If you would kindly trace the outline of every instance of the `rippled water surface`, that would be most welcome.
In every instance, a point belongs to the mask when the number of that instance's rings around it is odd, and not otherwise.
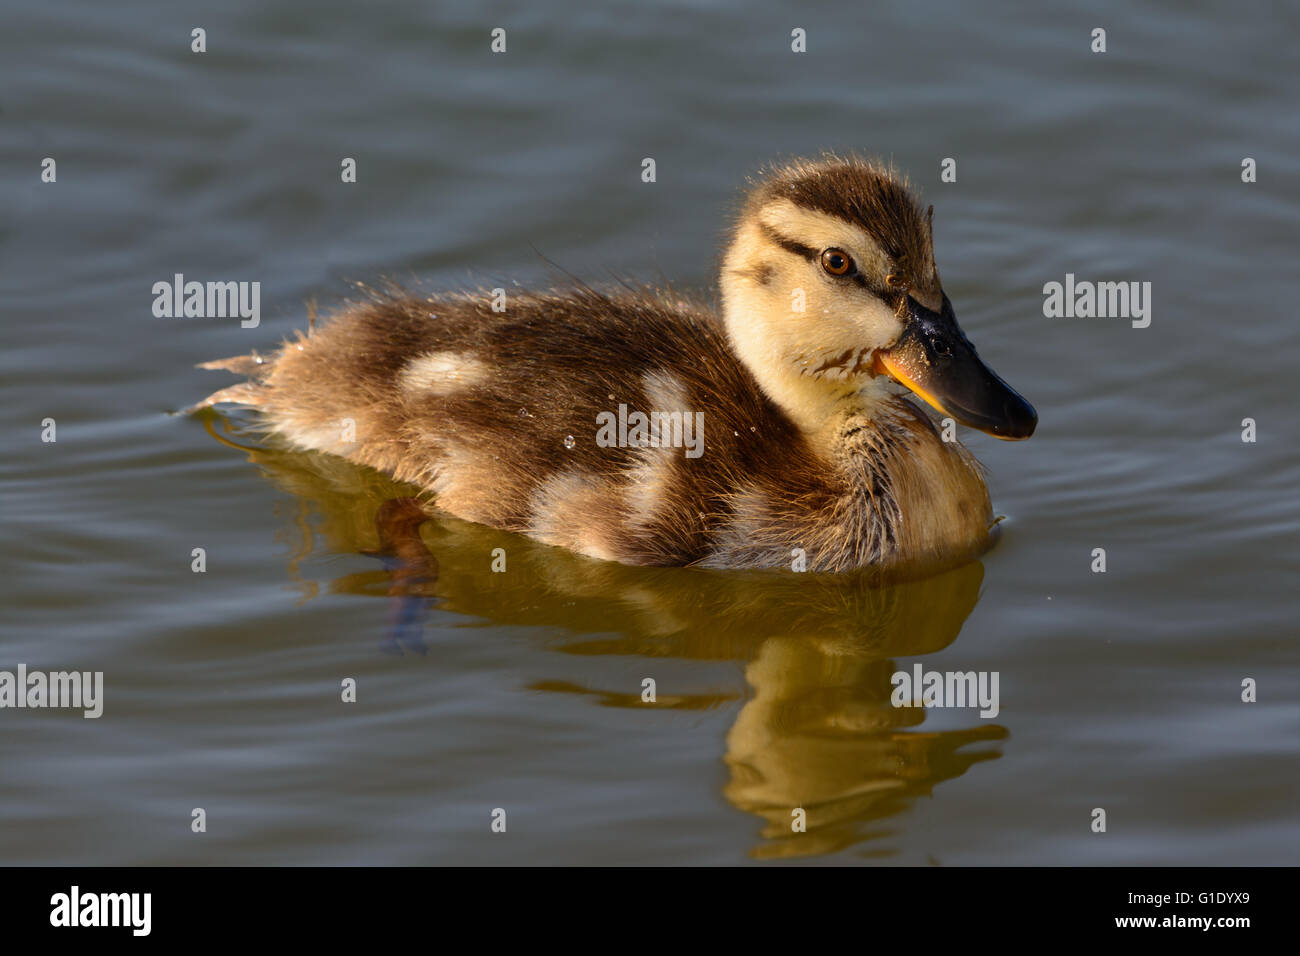
[[[788,10],[765,4],[370,5],[242,0],[221,4],[7,4],[0,33],[0,300],[3,304],[3,616],[0,667],[104,671],[105,714],[0,709],[0,863],[733,863],[780,860],[922,864],[1283,863],[1296,861],[1300,655],[1296,654],[1297,486],[1295,265],[1300,166],[1295,11],[1202,4],[985,5],[891,3]],[[968,437],[985,466],[1005,534],[981,563],[883,590],[856,578],[629,568],[592,561],[449,518],[423,528],[442,571],[430,597],[391,597],[374,516],[382,501],[404,493],[377,473],[257,443],[245,419],[170,415],[228,381],[193,364],[274,344],[363,279],[414,276],[436,288],[549,281],[547,259],[593,282],[621,274],[711,291],[723,229],[745,177],[769,159],[851,148],[892,158],[936,206],[936,250],[946,289],[983,357],[1037,405],[1042,425],[1027,444]],[[1001,713],[892,708],[890,674],[914,666],[999,672]],[[262,321],[154,318],[151,285],[172,276],[260,281]],[[1151,282],[1152,321],[1044,318],[1042,286],[1066,276]],[[341,157],[357,158],[358,183],[340,183]],[[507,574],[486,571],[495,547],[511,555]],[[808,833],[791,832],[791,807],[807,809]],[[807,54],[790,52],[792,28],[807,29]],[[190,53],[192,28],[206,28],[208,52]],[[1092,28],[1107,29],[1107,53],[1089,51]],[[57,159],[57,183],[40,182],[42,158]],[[489,832],[493,808],[507,811],[507,834]],[[657,183],[640,182],[642,158],[656,158]],[[957,159],[957,182],[940,182],[942,158]],[[340,702],[340,681],[357,680],[357,703]],[[488,50],[496,26],[507,29],[507,53]],[[1242,183],[1242,158],[1257,160],[1258,182]],[[191,572],[192,549],[206,549],[207,573]],[[207,833],[191,833],[192,809],[206,810]],[[1091,832],[1093,808],[1107,810],[1107,832]],[[643,679],[656,680],[658,703],[641,702]],[[1106,549],[1107,573],[1091,572],[1094,548]],[[1256,420],[1258,441],[1242,442],[1242,419]],[[1244,679],[1257,681],[1257,703],[1241,702]]]

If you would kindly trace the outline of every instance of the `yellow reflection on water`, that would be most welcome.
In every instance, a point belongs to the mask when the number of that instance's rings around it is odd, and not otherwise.
[[[290,576],[308,599],[317,588],[300,573],[301,561],[319,553],[365,553],[386,558],[386,568],[340,576],[329,583],[330,592],[386,596],[406,610],[389,616],[392,629],[409,626],[412,606],[434,606],[501,626],[549,627],[568,635],[549,647],[561,654],[736,661],[743,665],[749,692],[676,693],[663,687],[649,705],[636,690],[594,688],[563,677],[532,682],[530,690],[586,695],[600,706],[701,711],[743,698],[721,755],[729,773],[721,793],[733,806],[760,819],[761,841],[749,851],[759,859],[805,857],[831,853],[890,834],[889,820],[940,783],[963,774],[972,764],[1001,756],[997,749],[962,750],[967,744],[1001,740],[1006,729],[975,717],[973,729],[924,731],[925,710],[890,706],[895,659],[935,653],[953,642],[979,599],[984,567],[976,561],[928,578],[887,584],[862,576],[629,567],[591,559],[437,513],[416,513],[412,488],[334,457],[240,445],[274,483],[297,496],[288,534]],[[504,549],[506,573],[491,573],[493,549]],[[792,829],[796,807],[806,812],[806,832]],[[888,849],[866,850],[864,855],[889,855]]]

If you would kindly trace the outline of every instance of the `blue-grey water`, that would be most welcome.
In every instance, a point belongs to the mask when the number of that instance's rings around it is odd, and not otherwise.
[[[1193,3],[780,5],[745,3],[356,5],[333,2],[4,3],[0,36],[0,274],[3,478],[1,667],[104,672],[104,713],[0,708],[0,864],[526,863],[1281,864],[1297,859],[1300,719],[1296,264],[1300,190],[1296,7]],[[1004,535],[984,560],[941,576],[881,590],[856,580],[607,566],[448,518],[423,529],[442,572],[429,600],[391,597],[373,522],[378,502],[403,493],[376,473],[258,443],[244,419],[172,415],[230,380],[193,364],[274,345],[362,281],[389,275],[439,288],[549,283],[557,266],[594,282],[624,275],[709,293],[742,183],[765,162],[833,149],[892,158],[934,205],[938,265],[964,327],[993,367],[1037,406],[1042,424],[1029,443],[964,436],[985,465]],[[919,663],[927,670],[998,672],[1000,713],[892,708],[890,675]],[[261,320],[155,318],[152,285],[173,277],[261,282]],[[1043,285],[1077,278],[1151,282],[1151,320],[1045,317]],[[506,573],[488,571],[495,547],[511,556]],[[356,159],[357,182],[341,182],[342,159]],[[792,807],[807,811],[807,833],[791,829]],[[806,29],[807,52],[792,52],[792,29]],[[206,53],[191,52],[193,28],[206,30]]]

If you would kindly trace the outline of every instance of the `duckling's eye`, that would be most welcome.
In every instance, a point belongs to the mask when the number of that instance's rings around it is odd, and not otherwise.
[[[851,274],[855,268],[852,258],[841,250],[830,247],[821,253],[821,263],[825,271],[834,276],[843,276]]]
[[[891,289],[900,290],[906,290],[910,287],[910,283],[906,275],[899,273],[892,273],[886,276],[886,283]]]

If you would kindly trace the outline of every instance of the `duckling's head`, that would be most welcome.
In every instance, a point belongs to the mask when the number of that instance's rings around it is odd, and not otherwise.
[[[1029,438],[1038,420],[1033,408],[984,364],[955,321],[952,307],[942,288],[932,252],[931,209],[923,212],[906,185],[888,169],[862,160],[831,158],[817,162],[802,162],[776,169],[754,187],[737,223],[722,269],[723,308],[732,345],[768,394],[803,428],[816,431],[844,405],[861,408],[887,395],[887,382],[898,382],[945,415],[1003,439]]]

